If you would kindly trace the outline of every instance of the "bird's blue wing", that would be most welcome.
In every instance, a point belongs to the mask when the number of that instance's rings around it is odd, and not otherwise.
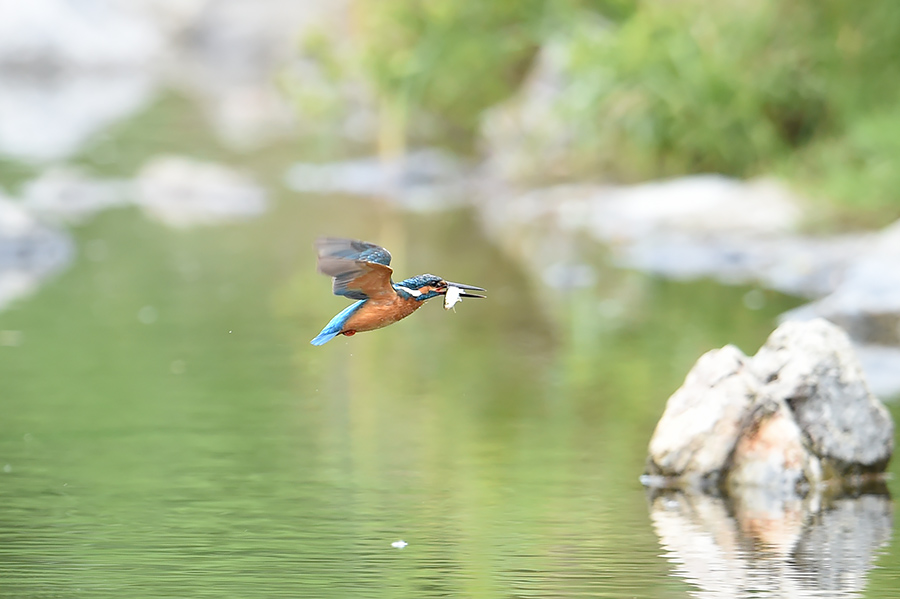
[[[391,261],[391,254],[383,247],[364,241],[343,238],[325,237],[316,240],[315,244],[319,257],[326,257],[356,261],[370,262],[389,266]]]
[[[336,315],[310,343],[313,345],[319,346],[329,341],[339,334],[344,324],[354,312],[358,310],[365,302],[365,300],[361,300],[349,306]]]
[[[338,238],[320,238],[315,243],[318,259],[318,271],[333,277],[333,292],[337,295],[341,295],[359,300],[387,295],[394,293],[391,281],[392,270],[389,266],[391,259],[390,253],[385,249],[374,244],[357,240]]]

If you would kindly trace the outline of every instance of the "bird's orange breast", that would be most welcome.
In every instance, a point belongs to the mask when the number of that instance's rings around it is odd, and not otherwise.
[[[375,330],[392,324],[408,316],[418,309],[424,303],[413,299],[405,299],[396,294],[392,297],[380,300],[369,299],[346,321],[341,332],[352,331],[357,332]]]

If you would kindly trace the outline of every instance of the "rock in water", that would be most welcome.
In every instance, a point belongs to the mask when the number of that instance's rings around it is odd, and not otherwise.
[[[179,228],[226,223],[259,216],[268,208],[267,194],[264,189],[246,176],[223,165],[198,161],[178,156],[164,156],[153,159],[142,168],[136,180],[135,202],[149,216],[169,226]]]
[[[736,347],[729,345],[717,350],[713,350],[703,355],[688,374],[684,383],[670,398],[650,443],[650,473],[667,477],[682,477],[697,482],[713,479],[723,470],[741,429],[742,421],[754,398],[758,386],[747,367],[748,358]]]
[[[760,397],[786,401],[797,423],[808,438],[811,452],[828,461],[840,473],[884,471],[893,451],[893,424],[888,409],[870,392],[848,337],[841,329],[825,320],[817,319],[806,323],[786,322],[774,332],[752,361],[754,372],[765,382]]]
[[[774,492],[776,497],[790,496],[799,485],[809,481],[818,481],[822,479],[820,461],[806,450],[803,434],[785,402],[769,401],[756,405],[745,422],[727,468],[726,487],[733,491],[750,487],[764,487]],[[760,504],[757,500],[751,504]]]
[[[790,320],[802,320],[814,317],[823,317],[843,327],[856,342],[890,346],[900,345],[900,270],[896,266],[900,261],[900,220],[877,234],[864,253],[849,264],[835,289],[828,295],[817,301],[800,307],[785,314],[783,318]]]
[[[893,424],[889,412],[870,392],[846,334],[836,326],[820,318],[806,322],[792,322],[779,326],[756,356],[748,358],[732,345],[710,352],[699,359],[680,389],[673,394],[650,442],[647,473],[686,485],[701,483],[732,488],[757,486],[788,491],[855,474],[883,472],[893,451]]]

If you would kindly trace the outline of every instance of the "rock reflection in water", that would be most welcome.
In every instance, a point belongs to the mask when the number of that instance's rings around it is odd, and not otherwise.
[[[786,499],[769,496],[744,496],[738,501],[691,491],[651,491],[650,509],[653,525],[669,560],[676,565],[675,573],[697,587],[694,596],[727,598],[768,596],[791,597],[859,597],[866,582],[866,573],[873,567],[877,551],[889,543],[892,527],[892,503],[887,493],[873,493],[827,501],[816,495],[802,499]]]

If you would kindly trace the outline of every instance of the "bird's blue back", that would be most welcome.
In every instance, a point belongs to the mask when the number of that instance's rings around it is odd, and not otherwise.
[[[344,324],[367,300],[361,300],[352,304],[336,315],[310,343],[313,345],[320,346],[332,339],[340,333]]]

